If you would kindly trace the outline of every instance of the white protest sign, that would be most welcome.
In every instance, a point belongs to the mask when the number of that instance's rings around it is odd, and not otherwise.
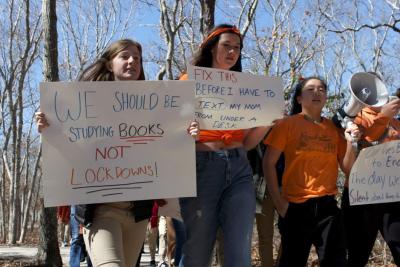
[[[274,120],[282,117],[284,108],[283,87],[282,79],[278,77],[255,76],[255,75],[218,69],[200,67],[192,66],[188,66],[188,78],[195,81],[195,117],[200,123],[202,129],[226,130],[231,129],[243,129],[268,125]]]
[[[357,205],[378,203],[393,202],[400,201],[400,141],[392,141],[386,143],[364,149],[360,153],[355,163],[352,168],[349,181],[349,197],[350,205]]]
[[[196,196],[195,151],[194,140],[186,131],[193,118],[193,81],[130,81],[128,82],[86,82],[64,83],[41,83],[41,110],[51,125],[42,132],[43,156],[43,174],[45,206],[51,206],[165,198]]]

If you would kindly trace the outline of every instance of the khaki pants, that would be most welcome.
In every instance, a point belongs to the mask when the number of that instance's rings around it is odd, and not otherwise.
[[[169,261],[169,265],[170,267],[174,267],[175,265],[174,259],[175,255],[176,243],[176,238],[175,231],[171,217],[166,217],[167,233],[167,257]]]
[[[134,218],[126,201],[119,203],[104,204],[97,207],[92,225],[89,229],[85,227],[83,232],[85,243],[94,267],[95,266],[120,267],[130,267],[134,266],[140,253],[144,240],[146,232],[147,220],[145,220],[135,223]]]
[[[273,266],[273,241],[274,219],[274,205],[272,200],[268,194],[264,200],[262,204],[262,214],[256,214],[256,218],[257,228],[259,240],[259,252],[261,259],[261,267],[269,267]]]
[[[162,216],[160,216],[159,219],[158,234],[159,232],[159,253],[158,251],[159,257],[159,262],[161,263],[166,261],[167,251],[167,226],[166,217]]]
[[[63,246],[64,246],[68,245],[70,238],[70,230],[69,223],[65,224],[63,222],[59,222],[58,227],[59,234],[60,240]]]
[[[156,245],[158,234],[158,227],[152,228],[150,223],[148,223],[147,230],[147,238],[150,254],[150,258],[155,261],[155,257],[157,244]]]

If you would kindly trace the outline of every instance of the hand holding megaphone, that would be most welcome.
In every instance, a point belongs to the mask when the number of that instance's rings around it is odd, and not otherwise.
[[[346,124],[345,133],[345,139],[352,143],[357,143],[359,139],[360,139],[362,134],[359,128],[353,121],[349,120],[348,120]]]
[[[391,118],[398,115],[400,108],[400,99],[396,97],[390,97],[390,101],[384,105],[382,107],[380,113],[386,117]]]

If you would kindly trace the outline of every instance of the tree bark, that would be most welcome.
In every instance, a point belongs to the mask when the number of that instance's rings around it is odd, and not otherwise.
[[[4,243],[6,241],[5,230],[5,223],[4,218],[6,218],[5,210],[4,208],[5,198],[4,194],[5,188],[5,167],[3,166],[2,172],[2,176],[0,179],[0,243]]]
[[[59,81],[58,66],[57,30],[56,0],[43,0],[42,5],[44,37],[44,62],[43,60],[45,81]],[[40,242],[37,257],[38,263],[47,266],[62,266],[62,261],[59,248],[57,236],[57,227],[56,208],[45,208],[42,200],[42,211],[40,215]]]
[[[165,40],[167,44],[167,53],[166,57],[165,64],[160,70],[157,75],[157,79],[163,79],[164,75],[170,80],[174,80],[172,68],[175,49],[175,39],[176,35],[179,30],[183,25],[185,18],[182,13],[183,8],[183,4],[178,0],[176,0],[174,4],[172,9],[168,8],[167,4],[165,0],[159,0],[161,13],[160,22],[161,29],[165,36]]]
[[[203,37],[204,37],[214,28],[215,20],[215,0],[200,0],[201,7],[200,26],[200,31]]]
[[[56,0],[43,0],[43,19],[44,41],[44,61],[43,61],[45,80],[46,81],[54,82],[59,81],[58,60],[58,51],[57,42],[58,38],[57,29]]]
[[[41,159],[42,151],[42,147],[40,146],[36,159],[34,170],[34,172],[31,184],[28,194],[27,198],[26,203],[24,206],[23,214],[23,218],[21,230],[21,234],[19,240],[20,243],[24,242],[25,237],[28,223],[29,213],[31,209],[34,190],[35,188],[36,180],[38,176],[39,163]]]

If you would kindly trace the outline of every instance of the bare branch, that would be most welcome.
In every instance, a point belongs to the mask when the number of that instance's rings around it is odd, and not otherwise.
[[[251,3],[247,14],[247,18],[245,23],[241,31],[241,35],[242,34],[244,38],[250,26],[255,14],[256,9],[258,4],[258,0],[253,0]]]
[[[363,29],[367,28],[372,29],[376,29],[384,27],[386,27],[398,33],[400,33],[400,28],[397,26],[396,26],[400,21],[400,19],[396,19],[391,23],[378,23],[374,25],[364,24],[360,26],[352,28],[350,27],[348,27],[342,30],[328,30],[328,31],[336,33],[343,33],[351,31],[353,32],[357,32]]]

